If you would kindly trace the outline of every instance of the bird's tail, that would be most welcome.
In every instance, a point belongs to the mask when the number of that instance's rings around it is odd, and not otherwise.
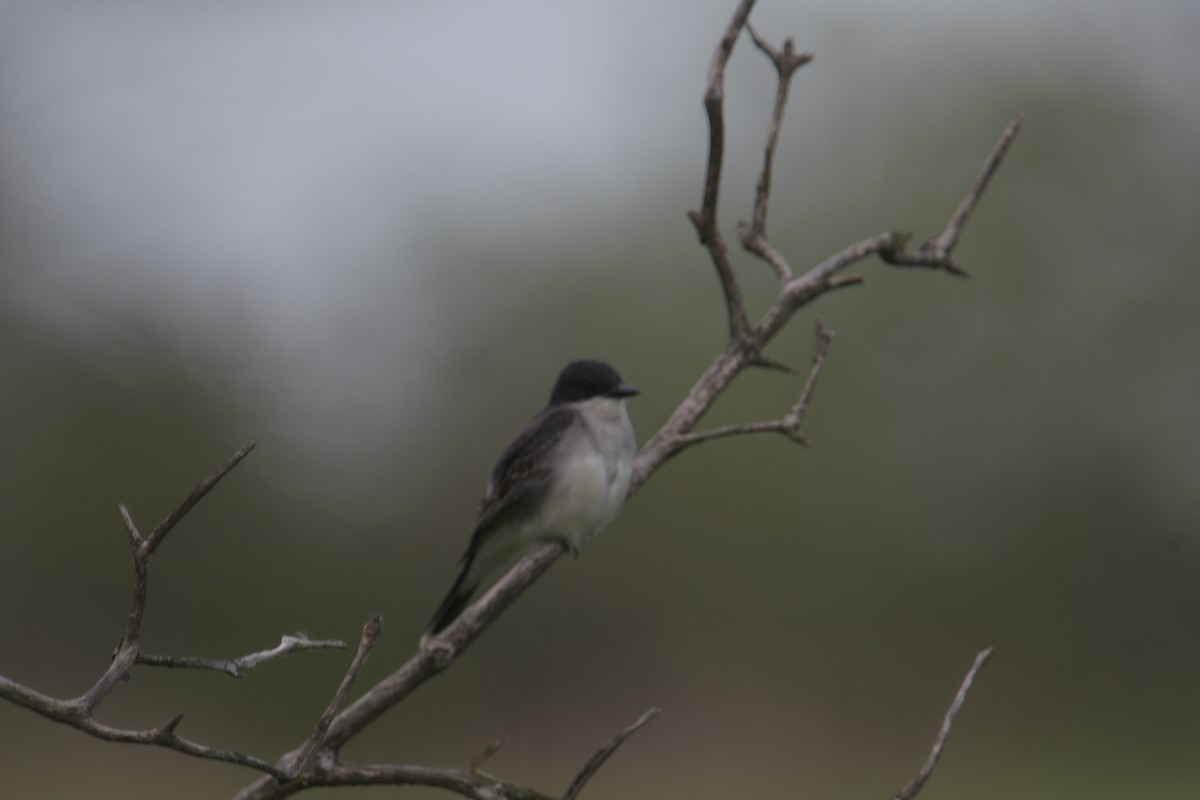
[[[437,635],[454,621],[466,606],[479,584],[480,576],[472,573],[476,555],[473,550],[466,553],[460,563],[458,574],[451,588],[433,616],[421,638],[420,644],[423,648],[428,640]]]

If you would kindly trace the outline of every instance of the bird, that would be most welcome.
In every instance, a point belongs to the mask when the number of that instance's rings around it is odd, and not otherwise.
[[[623,381],[615,369],[601,360],[581,359],[568,362],[558,374],[547,405],[513,438],[494,465],[478,508],[476,522],[452,586],[426,628],[420,642],[423,648],[459,616],[485,577],[501,562],[546,540],[562,540],[575,557],[581,544],[593,537],[619,514],[629,491],[635,450],[635,435],[624,401],[641,393],[637,388]]]

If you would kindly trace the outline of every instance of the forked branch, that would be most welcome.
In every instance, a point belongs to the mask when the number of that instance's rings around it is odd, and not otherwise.
[[[790,266],[782,254],[768,244],[766,238],[766,221],[775,154],[792,78],[796,70],[813,59],[813,53],[795,51],[794,39],[788,37],[781,50],[776,50],[762,38],[747,19],[746,27],[756,45],[771,61],[775,67],[778,77],[775,101],[770,120],[764,154],[763,165],[757,185],[752,217],[752,222],[748,225],[744,222],[739,225],[739,234],[743,247],[768,263],[775,271],[781,283],[791,280],[792,272]]]
[[[236,764],[275,776],[282,774],[274,765],[260,758],[232,750],[207,746],[180,736],[175,732],[184,716],[180,714],[153,728],[129,729],[105,725],[94,718],[94,711],[136,664],[163,667],[217,669],[238,677],[244,670],[278,657],[310,649],[345,648],[344,642],[332,640],[313,641],[301,636],[284,636],[279,646],[233,659],[214,659],[186,656],[160,656],[141,653],[140,643],[141,630],[146,603],[151,559],[165,538],[196,504],[255,447],[250,441],[215,472],[209,476],[160,523],[149,536],[142,536],[124,503],[117,506],[128,537],[134,568],[134,586],[132,603],[125,630],[108,668],[84,694],[74,699],[55,698],[0,675],[0,697],[49,719],[66,724],[98,738],[112,741],[159,746],[196,757]]]
[[[351,688],[365,664],[377,638],[382,632],[382,616],[377,614],[364,625],[358,650],[333,697],[317,722],[311,734],[292,763],[287,766],[285,773],[290,779],[300,775],[310,764],[317,753],[323,748],[328,731],[334,717],[343,707]]]
[[[798,400],[780,419],[758,422],[731,424],[699,432],[681,434],[677,440],[681,449],[690,445],[728,436],[758,433],[780,433],[807,448],[808,443],[802,429],[805,414],[832,340],[836,334],[818,318],[816,325],[816,345],[809,374]]]

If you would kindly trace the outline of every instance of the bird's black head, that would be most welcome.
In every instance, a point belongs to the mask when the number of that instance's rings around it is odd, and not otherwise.
[[[623,382],[617,372],[605,362],[594,360],[581,359],[568,363],[559,374],[550,398],[550,405],[555,405],[586,400],[597,397],[605,397],[617,399],[629,397],[639,394],[639,390],[632,386]]]

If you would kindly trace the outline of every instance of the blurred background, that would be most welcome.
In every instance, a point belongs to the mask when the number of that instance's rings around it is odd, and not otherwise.
[[[773,43],[790,34],[817,59],[797,75],[780,144],[769,235],[799,271],[856,240],[893,228],[914,229],[917,242],[940,231],[1006,123],[1020,110],[1028,121],[956,251],[973,280],[864,263],[865,286],[831,294],[796,317],[771,354],[806,366],[817,313],[839,333],[807,418],[808,451],[772,436],[713,442],[668,463],[578,561],[563,560],[456,664],[348,747],[348,759],[463,766],[499,735],[509,739],[488,770],[549,793],[560,792],[594,749],[652,705],[665,712],[620,750],[587,789],[587,798],[885,797],[908,781],[925,757],[946,706],[979,648],[995,646],[924,797],[1189,798],[1200,792],[1200,425],[1200,281],[1198,277],[1200,9],[1194,2],[762,2],[751,19]],[[642,440],[656,430],[724,342],[725,324],[717,281],[684,213],[698,204],[708,134],[700,100],[709,57],[735,2],[227,3],[57,1],[0,3],[0,493],[0,673],[65,697],[82,692],[107,664],[128,609],[132,573],[117,501],[147,530],[247,439],[259,447],[170,537],[154,562],[143,642],[148,652],[232,656],[271,646],[292,630],[353,641],[373,612],[386,620],[362,687],[403,662],[452,577],[491,461],[545,398],[556,370],[572,356],[605,357],[645,391],[630,407]],[[100,708],[104,722],[149,727],[183,711],[182,735],[272,758],[304,737],[338,683],[351,654],[319,651],[268,664],[244,677],[141,669]],[[244,769],[98,741],[7,704],[0,706],[0,769],[6,797],[222,797],[255,777]],[[725,234],[749,214],[775,73],[744,36],[729,65]],[[721,400],[705,423],[775,418],[795,400],[800,378],[752,372]],[[734,253],[753,314],[766,309],[775,286],[768,268]],[[325,797],[442,797],[437,791],[393,788],[322,793]]]

